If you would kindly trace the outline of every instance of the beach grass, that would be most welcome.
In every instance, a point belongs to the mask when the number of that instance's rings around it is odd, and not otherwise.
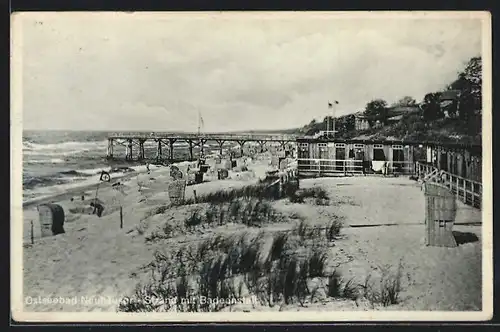
[[[169,311],[174,310],[186,312],[201,311],[219,311],[229,306],[237,305],[243,298],[254,297],[258,303],[252,304],[270,307],[295,304],[302,306],[307,302],[313,302],[326,297],[354,301],[361,296],[365,298],[372,304],[386,306],[399,303],[401,288],[402,265],[399,266],[395,274],[391,274],[388,267],[377,269],[383,271],[378,283],[372,280],[370,274],[366,277],[364,285],[356,284],[354,277],[345,281],[338,266],[331,272],[327,272],[331,257],[327,245],[310,248],[302,239],[307,236],[320,237],[310,230],[319,229],[301,222],[297,227],[287,231],[268,232],[263,230],[256,233],[245,230],[238,233],[218,233],[167,253],[157,252],[152,262],[143,269],[151,269],[151,278],[146,284],[138,285],[134,294],[124,300],[117,310],[126,312],[149,311]],[[342,227],[341,223],[335,223],[323,228],[329,234],[337,234]],[[152,297],[159,297],[157,306],[139,304]],[[198,225],[198,213],[196,217],[190,216],[191,223]],[[213,302],[199,299],[226,299],[226,301]],[[166,302],[167,296],[178,300],[174,303]]]

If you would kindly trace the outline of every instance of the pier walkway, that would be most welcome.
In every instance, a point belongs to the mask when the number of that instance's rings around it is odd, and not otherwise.
[[[243,153],[243,146],[248,142],[257,142],[260,146],[261,152],[267,143],[274,144],[278,144],[284,149],[287,143],[295,143],[297,135],[275,134],[215,133],[160,133],[156,132],[150,133],[114,133],[108,136],[107,158],[114,158],[113,149],[115,143],[126,146],[126,153],[125,160],[133,160],[133,145],[138,146],[139,150],[137,160],[145,159],[144,143],[148,141],[153,141],[157,143],[156,159],[161,161],[163,154],[162,147],[167,145],[168,149],[169,159],[173,160],[175,142],[184,142],[188,144],[191,159],[193,159],[193,147],[199,147],[201,152],[203,153],[205,143],[212,141],[218,144],[220,153],[222,154],[223,146],[226,142],[237,142],[240,147],[240,152]]]

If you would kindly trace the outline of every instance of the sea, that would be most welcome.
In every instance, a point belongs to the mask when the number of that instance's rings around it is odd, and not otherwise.
[[[146,170],[146,161],[125,161],[125,147],[115,144],[114,149],[115,160],[107,160],[106,156],[107,146],[107,138],[110,132],[80,131],[23,131],[23,202],[59,194],[65,190],[98,182],[102,170],[110,172],[112,178],[119,177],[131,172],[140,172]],[[174,159],[178,161],[189,159],[189,151],[185,143],[179,142],[174,144]],[[156,154],[156,143],[152,140],[144,144],[146,158],[153,159]],[[209,154],[219,150],[215,143],[205,145],[205,152]],[[200,152],[197,147],[194,151],[195,156]],[[238,148],[232,145],[230,149]]]

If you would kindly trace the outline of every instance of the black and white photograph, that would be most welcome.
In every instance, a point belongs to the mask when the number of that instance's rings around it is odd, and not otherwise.
[[[489,320],[493,314],[491,92],[491,15],[486,12],[407,12],[22,12],[11,15],[11,180],[11,309],[13,319],[21,322],[40,321],[376,321]]]

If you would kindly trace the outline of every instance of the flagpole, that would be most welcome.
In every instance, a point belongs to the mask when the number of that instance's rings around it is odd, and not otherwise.
[[[328,116],[329,112],[327,113],[326,122],[326,135],[328,135],[329,127],[329,118]],[[329,109],[330,104],[329,102],[328,107]]]
[[[336,100],[335,100],[332,105],[332,134],[334,139],[335,137],[335,124],[336,126],[335,119],[335,110],[337,102]]]
[[[198,108],[198,135],[200,135],[200,120],[201,116],[200,111]]]
[[[328,111],[327,114],[327,119],[326,117],[327,122],[326,135],[327,138],[329,134],[330,124],[330,115],[329,117],[330,111]],[[329,109],[332,104],[329,101],[328,103],[328,107]]]

